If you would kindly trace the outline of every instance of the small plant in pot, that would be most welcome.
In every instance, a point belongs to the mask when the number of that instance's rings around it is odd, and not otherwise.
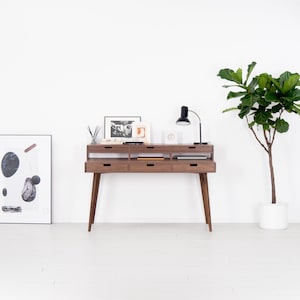
[[[226,109],[222,112],[237,111],[239,117],[245,120],[252,135],[268,156],[271,185],[271,202],[268,209],[264,207],[262,212],[267,214],[262,216],[260,222],[261,228],[277,228],[279,229],[287,227],[287,209],[285,208],[280,212],[274,209],[277,203],[276,194],[275,175],[274,171],[272,150],[277,133],[286,133],[289,129],[289,124],[284,118],[285,113],[294,113],[300,115],[300,88],[300,75],[297,73],[292,73],[288,71],[283,72],[279,77],[274,77],[266,72],[255,76],[251,76],[253,70],[257,62],[252,62],[248,67],[245,79],[243,79],[243,72],[240,67],[235,71],[229,68],[221,69],[218,74],[220,78],[231,82],[232,84],[222,86],[231,89],[227,95],[228,100],[235,98],[239,100],[236,106]],[[278,216],[283,212],[286,216],[284,221],[276,220]],[[275,224],[270,224],[274,221]]]

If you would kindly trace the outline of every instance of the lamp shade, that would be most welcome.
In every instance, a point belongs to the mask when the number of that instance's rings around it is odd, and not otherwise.
[[[177,125],[190,125],[190,122],[188,118],[188,107],[186,106],[182,106],[181,109],[181,115],[176,122]]]

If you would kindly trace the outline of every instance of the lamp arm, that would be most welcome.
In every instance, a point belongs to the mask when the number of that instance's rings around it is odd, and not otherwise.
[[[198,119],[199,123],[201,123],[201,120],[198,114],[194,111],[189,109],[188,111],[194,113]]]
[[[200,140],[200,144],[202,144],[202,135],[201,130],[202,132],[201,127],[201,120],[198,114],[194,111],[189,109],[188,111],[193,113],[194,114],[195,114],[198,119],[199,123],[199,132]]]

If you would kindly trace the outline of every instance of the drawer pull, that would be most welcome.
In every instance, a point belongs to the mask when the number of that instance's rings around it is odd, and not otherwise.
[[[194,164],[190,164],[191,167],[197,167],[198,164],[192,163]]]
[[[147,167],[151,167],[155,166],[155,164],[147,163]]]
[[[154,146],[147,146],[147,149],[154,149]]]
[[[112,165],[110,164],[106,163],[102,165],[105,167],[110,167]]]
[[[193,146],[190,146],[187,148],[191,149],[195,149],[197,147]]]
[[[103,148],[107,149],[111,149],[113,147],[111,146],[106,146]]]

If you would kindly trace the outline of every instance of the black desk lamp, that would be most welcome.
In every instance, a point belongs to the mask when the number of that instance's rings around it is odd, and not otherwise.
[[[199,130],[200,142],[194,142],[194,144],[202,144],[201,126],[201,120],[199,116],[195,111],[191,110],[189,110],[187,106],[182,106],[181,109],[181,115],[179,119],[176,122],[177,125],[190,125],[191,123],[189,119],[188,118],[188,112],[195,114],[198,119],[199,123]]]

